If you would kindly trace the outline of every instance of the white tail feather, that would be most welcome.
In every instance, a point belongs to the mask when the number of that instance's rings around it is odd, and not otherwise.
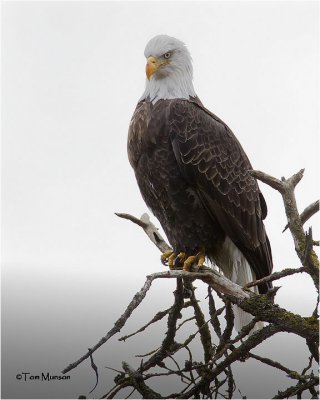
[[[242,286],[256,279],[255,274],[250,265],[242,253],[233,243],[230,238],[226,237],[225,241],[222,247],[222,250],[217,259],[217,264],[222,270],[225,276],[233,282],[241,286]],[[235,317],[235,328],[238,332],[246,325],[252,321],[253,316],[243,310],[236,305],[233,305],[233,309]],[[263,322],[257,322],[251,332],[255,331],[264,327]],[[253,292],[258,293],[258,289],[256,286],[249,289],[253,291]]]

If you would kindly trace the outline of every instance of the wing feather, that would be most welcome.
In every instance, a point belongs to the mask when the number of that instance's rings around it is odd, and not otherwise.
[[[169,127],[170,137],[177,162],[184,177],[197,191],[202,202],[212,216],[217,219],[225,232],[244,254],[253,268],[258,278],[270,274],[272,267],[272,257],[269,243],[262,220],[267,214],[266,204],[255,179],[250,173],[252,167],[249,160],[237,139],[228,127],[221,120],[204,108],[197,98],[192,101],[180,100],[173,101],[170,108]]]

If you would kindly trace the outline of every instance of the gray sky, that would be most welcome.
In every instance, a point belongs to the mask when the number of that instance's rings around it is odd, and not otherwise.
[[[188,45],[194,61],[194,86],[202,102],[229,125],[244,147],[254,167],[277,177],[287,177],[305,167],[305,176],[296,191],[300,211],[317,198],[319,192],[318,147],[319,74],[318,39],[318,2],[121,2],[114,2],[2,2],[2,212],[3,356],[7,363],[1,372],[8,383],[7,392],[16,396],[20,393],[33,397],[47,392],[47,386],[18,385],[13,376],[23,367],[39,372],[43,368],[56,373],[98,341],[124,309],[133,295],[142,285],[147,274],[164,269],[159,260],[159,252],[136,226],[115,216],[116,210],[139,216],[146,210],[126,155],[126,141],[128,125],[137,101],[143,92],[145,79],[143,53],[146,42],[156,34],[165,33],[181,39]],[[281,196],[261,183],[269,211],[266,224],[273,251],[275,270],[299,266],[290,233],[280,233],[286,223]],[[281,305],[299,313],[310,314],[315,306],[315,297],[310,279],[300,276],[283,280],[277,299]],[[157,311],[171,305],[173,282],[157,282],[148,303],[132,324],[142,324]],[[93,379],[83,366],[71,387],[52,387],[53,392],[73,396],[89,390]],[[314,237],[319,238],[319,229],[314,225]],[[96,396],[105,392],[102,382]],[[125,357],[130,350],[117,349]],[[106,345],[104,356],[112,349]]]

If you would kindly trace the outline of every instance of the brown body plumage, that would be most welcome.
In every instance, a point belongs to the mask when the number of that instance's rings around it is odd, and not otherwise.
[[[145,202],[159,220],[176,254],[182,251],[192,255],[204,247],[207,255],[215,262],[221,258],[221,250],[227,237],[231,240],[246,258],[258,279],[271,273],[272,267],[271,251],[263,222],[267,212],[266,204],[255,179],[250,173],[252,167],[242,147],[227,125],[203,106],[198,98],[192,96],[188,99],[177,99],[159,100],[154,103],[147,98],[138,103],[130,124],[128,139],[128,156],[135,173],[140,190]],[[259,290],[262,294],[268,290],[268,284],[259,285]]]

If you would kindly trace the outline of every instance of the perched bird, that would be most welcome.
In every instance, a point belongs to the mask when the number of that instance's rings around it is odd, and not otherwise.
[[[204,106],[196,95],[193,85],[193,70],[191,56],[185,44],[178,39],[165,35],[158,35],[147,43],[144,54],[147,60],[146,69],[146,84],[144,92],[137,105],[130,123],[127,146],[129,160],[133,168],[142,195],[146,203],[160,222],[172,247],[172,251],[163,255],[162,260],[168,263],[171,269],[181,265],[185,271],[195,264],[202,265],[206,257],[221,269],[225,276],[242,286],[251,281],[269,275],[272,270],[272,258],[270,246],[263,221],[267,214],[267,206],[256,180],[250,173],[252,166],[240,143],[227,125]],[[253,318],[236,307],[235,323],[237,331]],[[267,292],[269,286],[265,283],[254,289],[262,293]]]

